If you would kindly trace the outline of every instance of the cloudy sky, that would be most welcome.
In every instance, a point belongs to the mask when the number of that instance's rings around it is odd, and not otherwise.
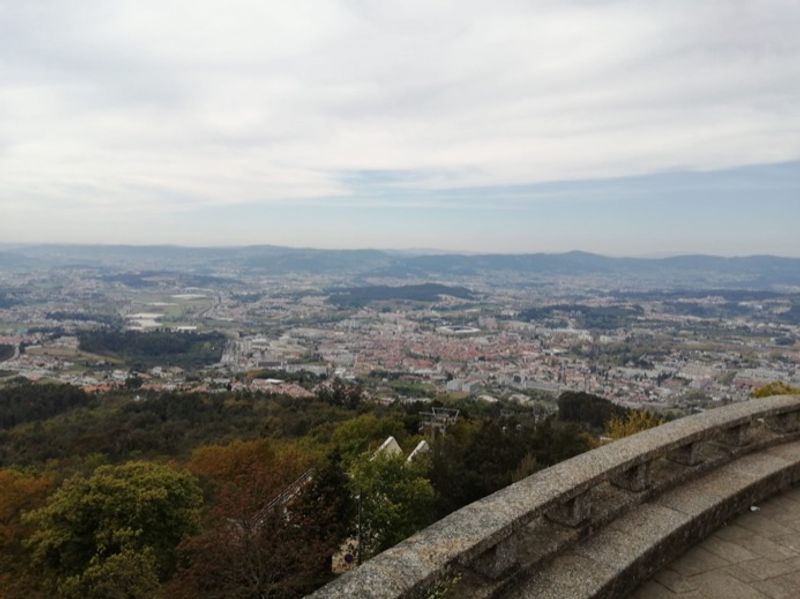
[[[611,254],[652,255],[683,252],[800,254],[800,0],[492,1],[158,0],[0,0],[0,242],[174,243],[196,245],[279,244],[322,247],[436,248],[476,251],[554,251],[581,249]]]

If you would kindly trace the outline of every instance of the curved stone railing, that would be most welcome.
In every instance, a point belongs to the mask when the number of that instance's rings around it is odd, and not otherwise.
[[[537,564],[578,542],[646,500],[727,463],[741,455],[795,439],[800,435],[800,396],[780,396],[729,405],[675,421],[594,449],[537,473],[457,511],[374,558],[310,595],[315,598],[402,598],[425,597],[454,571],[473,573],[489,589],[502,588],[503,580],[536,568]],[[534,525],[539,527],[537,537],[546,541],[532,551],[522,541]],[[476,594],[490,595],[489,591]]]

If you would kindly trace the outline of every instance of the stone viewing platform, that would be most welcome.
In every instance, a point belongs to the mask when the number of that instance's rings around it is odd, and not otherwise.
[[[796,485],[792,490],[781,494],[758,506],[758,510],[741,515],[718,530],[705,540],[658,572],[631,596],[635,599],[800,599],[800,486]]]
[[[657,598],[662,590],[679,597],[682,588],[693,599],[705,597],[701,590],[676,586],[675,590],[663,584],[670,571],[668,564],[688,552],[696,545],[735,519],[772,496],[787,490],[786,501],[792,501],[792,488],[800,478],[800,396],[779,396],[734,404],[675,421],[601,447],[548,468],[457,511],[310,595],[316,599],[363,598],[490,597],[562,599],[625,597],[636,591],[639,598]],[[742,583],[743,592],[758,588],[739,577],[728,577]],[[731,599],[760,595],[736,595],[731,591],[725,594]]]

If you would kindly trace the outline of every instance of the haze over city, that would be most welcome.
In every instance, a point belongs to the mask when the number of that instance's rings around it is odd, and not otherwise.
[[[427,248],[473,252],[521,252],[583,250],[613,255],[659,255],[687,253],[800,255],[796,232],[800,216],[800,42],[796,32],[800,9],[796,2],[412,2],[391,6],[375,2],[148,2],[51,2],[0,2],[0,241],[212,245],[271,244],[328,248]]]

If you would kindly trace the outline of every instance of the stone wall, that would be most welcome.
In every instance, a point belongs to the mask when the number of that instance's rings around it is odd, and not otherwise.
[[[525,596],[558,597],[617,597],[668,558],[700,538],[751,503],[800,479],[800,446],[792,443],[800,434],[800,396],[782,396],[734,404],[675,421],[601,447],[551,467],[465,507],[374,558],[311,595],[315,598],[410,598],[434,596],[449,586],[453,597]],[[624,526],[639,521],[639,532],[651,529],[661,532],[625,536]],[[590,562],[598,576],[588,579],[572,576]],[[584,553],[598,547],[595,560]],[[597,553],[605,546],[612,554]]]

